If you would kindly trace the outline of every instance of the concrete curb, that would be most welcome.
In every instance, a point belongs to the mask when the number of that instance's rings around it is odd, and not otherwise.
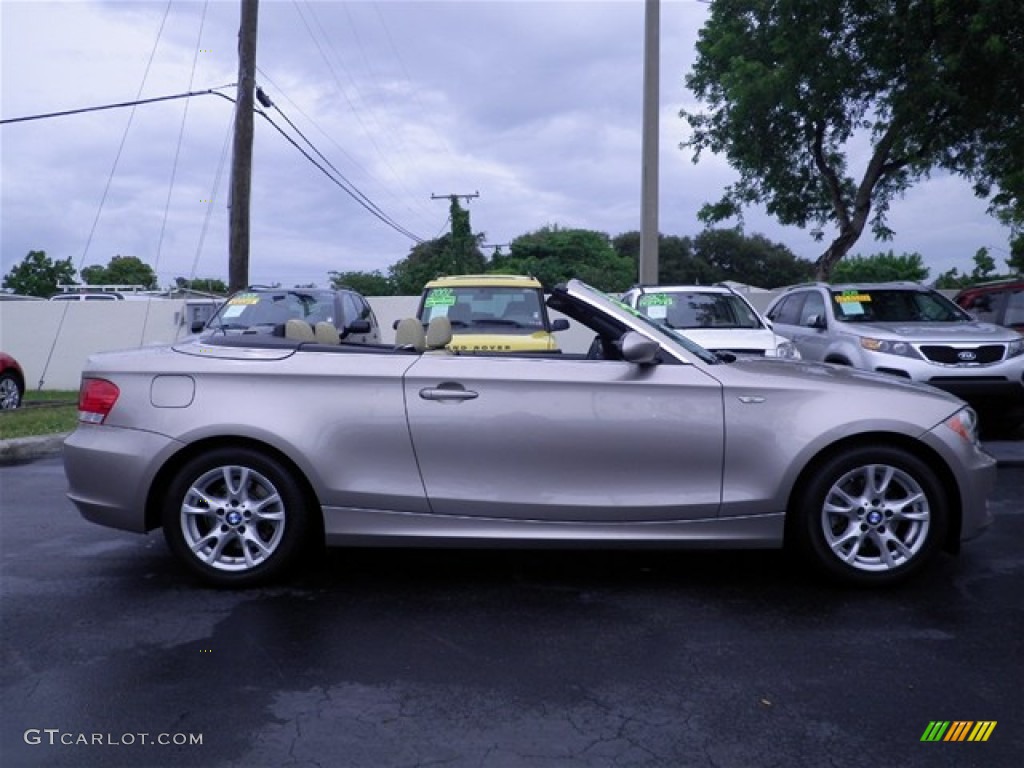
[[[0,440],[0,465],[21,463],[44,457],[62,454],[64,440],[70,432],[34,437]],[[1019,441],[994,441],[983,444],[984,449],[996,458],[1000,467],[1024,467],[1024,440]]]
[[[70,432],[5,440],[0,440],[0,465],[21,463],[44,457],[59,455],[62,453],[64,440],[69,436]]]

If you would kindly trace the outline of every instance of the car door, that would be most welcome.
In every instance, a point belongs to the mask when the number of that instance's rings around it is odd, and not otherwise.
[[[720,505],[723,449],[723,407],[720,383],[693,365],[669,364],[643,367],[621,361],[493,356],[470,356],[425,354],[405,375],[406,404],[412,440],[431,510],[436,514],[541,520],[613,522],[617,521],[697,519],[716,516]]]

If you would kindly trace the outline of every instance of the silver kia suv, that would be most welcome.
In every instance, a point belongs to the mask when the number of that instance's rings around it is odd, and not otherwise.
[[[939,293],[913,282],[830,285],[819,283],[794,286],[771,302],[766,313],[777,332],[793,341],[803,359],[835,363],[927,383],[974,402],[995,400],[1024,402],[1024,337],[1013,330],[977,320]]]

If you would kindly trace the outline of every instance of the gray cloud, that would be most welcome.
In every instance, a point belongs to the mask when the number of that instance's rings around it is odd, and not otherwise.
[[[617,233],[639,228],[643,2],[264,2],[260,5],[259,80],[276,103],[353,183],[403,226],[428,239],[446,231],[447,205],[430,194],[481,192],[470,205],[474,228],[498,244],[550,223]],[[163,284],[180,275],[227,277],[227,177],[210,203],[233,106],[207,95],[190,101],[168,208],[168,192],[185,102],[140,107],[136,112],[101,212],[99,205],[129,118],[127,109],[2,127],[1,236],[3,274],[34,248],[84,265],[107,262],[114,254],[134,254],[156,266]],[[3,118],[134,99],[138,93],[166,6],[161,2],[4,3],[2,22],[2,110]],[[255,282],[325,282],[328,270],[383,270],[406,255],[413,242],[374,219],[303,159],[269,124],[258,118],[255,152],[251,278]],[[706,155],[698,166],[677,146],[686,136],[679,108],[693,103],[682,83],[707,6],[692,0],[662,1],[661,231],[690,236],[702,229],[694,215],[703,202],[717,198],[734,175],[721,159]],[[914,190],[891,212],[897,240],[879,245],[863,238],[856,251],[920,251],[935,274],[954,266],[965,269],[978,246],[1005,246],[1007,232],[991,219],[961,180],[938,178]],[[195,59],[194,89],[205,89],[235,81],[238,3],[209,3],[201,41],[197,41],[203,3],[173,3],[142,94],[149,97],[186,91]],[[760,232],[811,259],[821,250],[805,231],[783,228],[756,209],[747,214],[747,232]]]

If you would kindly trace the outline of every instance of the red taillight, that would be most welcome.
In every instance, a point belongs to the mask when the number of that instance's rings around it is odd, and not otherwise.
[[[84,378],[80,388],[78,405],[79,415],[79,421],[94,424],[102,424],[116,402],[120,393],[118,387],[110,381],[99,379]]]

